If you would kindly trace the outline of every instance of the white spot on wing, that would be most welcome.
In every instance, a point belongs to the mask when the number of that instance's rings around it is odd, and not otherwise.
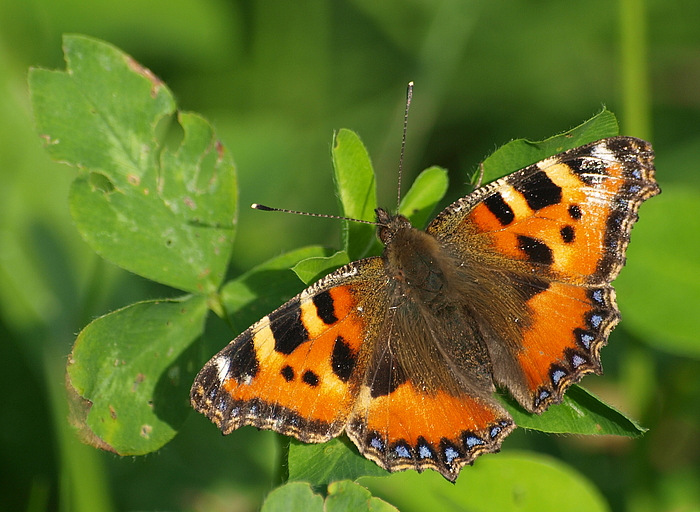
[[[559,159],[554,156],[555,157],[550,157],[536,163],[537,167],[541,170],[545,170],[553,165],[559,163]]]
[[[617,161],[618,159],[613,152],[609,150],[607,146],[603,143],[594,146],[591,151],[592,155],[604,161]]]
[[[217,368],[217,377],[219,381],[222,385],[227,378],[231,362],[229,358],[224,356],[220,356],[216,359],[215,364]]]

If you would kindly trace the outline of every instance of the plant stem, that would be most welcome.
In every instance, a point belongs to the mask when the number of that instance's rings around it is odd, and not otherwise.
[[[620,0],[621,73],[622,91],[622,133],[634,135],[647,140],[651,139],[651,111],[647,48],[647,21],[645,0]]]

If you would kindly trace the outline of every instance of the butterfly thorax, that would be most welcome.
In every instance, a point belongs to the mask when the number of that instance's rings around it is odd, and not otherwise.
[[[381,241],[386,245],[382,256],[387,274],[404,288],[404,293],[411,295],[423,302],[432,302],[437,299],[447,286],[446,277],[445,258],[441,247],[437,239],[429,234],[413,227],[408,219],[401,215],[391,215],[383,209],[377,209],[378,235]]]

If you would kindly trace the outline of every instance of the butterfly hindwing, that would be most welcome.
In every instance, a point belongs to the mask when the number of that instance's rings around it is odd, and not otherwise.
[[[510,416],[493,397],[494,387],[490,372],[476,368],[481,363],[478,344],[459,343],[470,340],[465,335],[468,326],[456,316],[451,322],[429,324],[433,312],[421,312],[408,295],[398,295],[401,299],[391,304],[379,330],[358,399],[346,430],[363,454],[391,471],[410,469],[421,471],[431,467],[453,482],[461,467],[474,461],[480,454],[498,450],[502,441],[515,426]],[[441,347],[450,342],[461,345],[460,358],[471,363],[462,362],[459,368]],[[473,372],[464,372],[466,366],[472,367]]]

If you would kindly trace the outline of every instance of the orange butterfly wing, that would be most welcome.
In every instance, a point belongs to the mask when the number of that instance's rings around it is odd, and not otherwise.
[[[654,177],[653,152],[648,142],[629,137],[614,137],[579,147],[549,158],[487,185],[450,206],[431,223],[427,231],[447,243],[452,243],[465,259],[478,259],[485,269],[507,276],[508,282],[496,282],[503,287],[511,286],[525,302],[526,309],[518,320],[522,327],[509,340],[496,340],[509,350],[490,350],[499,357],[494,363],[494,377],[499,384],[506,386],[525,409],[539,413],[551,403],[559,402],[566,388],[587,373],[601,371],[599,352],[619,319],[614,290],[609,284],[618,274],[623,265],[631,228],[637,217],[637,211],[642,202],[660,192]]]
[[[371,281],[380,277],[381,268],[377,265],[378,258],[371,258],[343,267],[315,284],[246,330],[207,363],[197,377],[191,391],[191,398],[194,408],[208,416],[226,434],[243,425],[271,429],[307,442],[323,442],[340,435],[352,410],[360,384],[358,375],[367,359],[365,341],[369,321],[358,306],[360,297],[367,294]]]

